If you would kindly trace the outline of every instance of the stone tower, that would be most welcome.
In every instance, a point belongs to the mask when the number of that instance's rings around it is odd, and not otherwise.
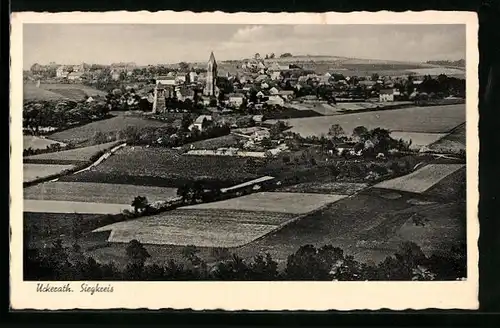
[[[217,64],[213,53],[212,51],[207,65],[206,85],[205,87],[204,94],[207,96],[216,96],[216,88],[217,68]]]

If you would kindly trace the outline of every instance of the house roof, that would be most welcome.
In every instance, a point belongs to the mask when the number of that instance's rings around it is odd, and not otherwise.
[[[396,90],[392,89],[381,89],[380,92],[380,94],[394,94],[394,91]]]
[[[199,118],[198,116],[194,122],[195,123],[200,124],[204,122],[206,120],[210,121],[212,120],[212,116],[210,115],[200,115]]]
[[[279,93],[279,95],[293,95],[294,93],[294,91],[292,90],[280,90]]]
[[[244,98],[245,96],[244,94],[240,93],[232,93],[228,94],[228,97],[233,97],[231,98],[239,97]]]
[[[255,80],[258,81],[262,81],[269,78],[268,77],[268,76],[263,74],[258,76],[257,76]]]

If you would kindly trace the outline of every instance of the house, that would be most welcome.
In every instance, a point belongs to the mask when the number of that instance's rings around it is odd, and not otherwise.
[[[259,98],[261,98],[265,97],[265,93],[262,91],[258,91],[260,92],[257,92],[256,96]]]
[[[278,96],[279,95],[284,98],[287,99],[292,99],[294,95],[294,91],[292,90],[281,90],[278,92]]]
[[[186,83],[187,78],[186,75],[178,75],[177,77],[176,75],[175,82],[178,84],[182,84]]]
[[[274,80],[280,80],[282,78],[281,71],[273,71],[271,74],[271,79]]]
[[[263,119],[263,115],[255,115],[251,118],[253,119],[255,123],[259,124],[263,122],[264,118]]]
[[[382,102],[389,102],[394,101],[395,91],[397,90],[390,88],[392,89],[384,89],[380,90],[379,97],[379,101]]]
[[[290,69],[290,65],[286,64],[285,65],[283,64],[279,65],[278,63],[278,70],[284,71],[282,70],[288,70]]]
[[[307,82],[309,78],[307,77],[309,76],[301,76],[298,78],[298,82],[303,82],[303,83]]]
[[[188,99],[193,100],[195,95],[195,91],[191,89],[184,87],[182,88],[178,88],[180,89],[176,90],[176,96],[178,100],[184,101]]]
[[[258,76],[255,78],[256,83],[257,82],[262,82],[268,79],[268,76],[264,74],[262,74]]]
[[[272,105],[277,105],[284,106],[285,102],[285,101],[281,96],[277,95],[271,95],[266,102],[267,104]]]
[[[273,88],[269,89],[269,93],[272,95],[278,95],[280,91],[275,87],[271,87]]]
[[[67,77],[68,73],[66,69],[65,70],[65,66],[59,66],[56,70],[56,77],[59,78]]]
[[[198,74],[196,72],[192,71],[191,71],[188,76],[189,80],[189,82],[196,82],[198,79]]]
[[[251,136],[251,138],[254,142],[258,142],[264,140],[262,139],[270,138],[270,133],[268,129],[261,129],[263,130],[258,130],[254,132]]]
[[[204,131],[204,130],[213,120],[211,115],[200,115],[200,116],[196,118],[192,125],[189,126],[189,130],[191,131],[194,129],[192,128],[196,128],[200,131]]]
[[[239,106],[243,104],[245,97],[243,94],[239,93],[232,93],[228,95],[228,103],[234,106]]]
[[[160,83],[163,85],[176,85],[177,83],[176,79],[172,74],[171,76],[167,75],[168,76],[158,76],[155,80],[157,84]]]
[[[120,72],[116,71],[112,71],[111,74],[111,78],[116,81],[120,79]]]
[[[261,83],[261,87],[262,89],[266,89],[269,88],[269,83],[268,85],[265,81],[264,83]]]
[[[81,80],[82,78],[83,72],[72,72],[68,74],[67,77],[68,80],[76,81],[77,80]]]

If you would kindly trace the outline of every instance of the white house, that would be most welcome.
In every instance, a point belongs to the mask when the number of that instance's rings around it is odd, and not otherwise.
[[[163,85],[177,85],[177,82],[175,77],[173,76],[160,76],[156,78],[156,82],[157,84],[159,83]]]
[[[201,115],[192,123],[194,124],[190,125],[188,129],[191,131],[195,126],[199,131],[203,131],[207,124],[213,121],[211,115]]]
[[[228,102],[232,105],[237,106],[239,106],[244,103],[243,102],[245,98],[245,97],[243,94],[239,93],[232,93],[228,95]]]
[[[73,80],[73,81],[77,80],[81,80],[83,73],[81,72],[72,72],[68,74],[67,77],[68,80]]]
[[[189,74],[189,80],[190,82],[194,82],[197,81],[198,77],[197,73],[193,71],[192,70]]]
[[[272,95],[277,95],[279,94],[279,90],[275,87],[271,87],[273,88],[269,89],[269,93]]]
[[[394,97],[396,92],[396,90],[391,88],[392,89],[384,89],[380,90],[379,97],[379,101],[382,102],[390,102],[394,101]]]
[[[261,83],[261,87],[262,89],[266,89],[270,87],[269,86],[266,82],[262,82],[264,83]]]
[[[64,66],[59,66],[58,68],[57,66],[56,73],[56,77],[59,78],[67,77],[68,73],[65,68]]]
[[[280,80],[282,76],[281,75],[281,71],[273,71],[271,74],[271,79],[276,80]]]
[[[273,105],[277,105],[284,106],[285,102],[285,101],[281,96],[277,95],[271,95],[267,101],[267,104]]]

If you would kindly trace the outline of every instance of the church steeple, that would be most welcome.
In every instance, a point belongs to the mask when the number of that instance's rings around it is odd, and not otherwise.
[[[207,65],[206,86],[204,91],[205,95],[210,96],[215,96],[216,94],[216,88],[217,68],[217,64],[212,50]]]

